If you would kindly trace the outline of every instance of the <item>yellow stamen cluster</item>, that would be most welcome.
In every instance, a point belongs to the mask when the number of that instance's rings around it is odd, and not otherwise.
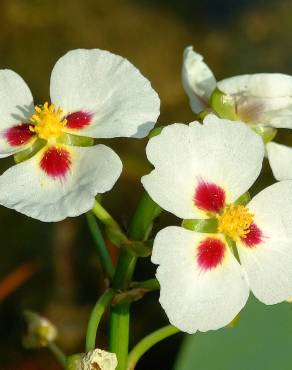
[[[63,129],[66,125],[67,121],[63,118],[63,112],[61,108],[58,108],[56,111],[54,104],[49,105],[47,101],[43,106],[35,106],[35,114],[31,115],[30,121],[34,124],[30,126],[30,130],[38,135],[38,137],[45,140],[54,139],[58,137],[63,134]]]
[[[250,225],[252,224],[254,215],[250,213],[249,209],[241,205],[231,204],[225,208],[222,214],[217,217],[218,221],[218,231],[228,236],[236,242],[239,238],[245,238],[248,233],[250,229]]]

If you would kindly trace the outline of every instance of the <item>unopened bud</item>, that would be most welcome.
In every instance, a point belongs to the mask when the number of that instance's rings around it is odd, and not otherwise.
[[[56,339],[57,335],[57,329],[50,321],[34,312],[28,311],[24,311],[24,317],[26,324],[26,328],[25,333],[22,340],[23,346],[26,348],[34,348],[47,347],[48,343],[52,342]]]
[[[74,362],[74,370],[115,370],[117,366],[117,359],[116,354],[112,353],[100,349],[96,349],[89,352],[83,356],[75,359]],[[73,369],[72,365],[70,369]]]

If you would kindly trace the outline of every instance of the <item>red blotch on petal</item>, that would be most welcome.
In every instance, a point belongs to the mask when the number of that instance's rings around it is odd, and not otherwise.
[[[249,229],[249,233],[248,234],[247,233],[245,238],[241,238],[241,240],[246,246],[250,247],[254,247],[258,245],[258,244],[262,242],[262,232],[255,223],[252,223]]]
[[[34,133],[30,131],[29,126],[31,125],[27,124],[20,124],[20,125],[13,127],[12,127],[7,130],[6,131],[4,135],[8,143],[12,146],[19,146],[24,144],[28,142],[34,135]]]
[[[76,129],[81,129],[89,125],[92,119],[92,114],[86,112],[80,111],[68,115],[66,118],[67,122],[66,126],[67,128]]]
[[[208,238],[200,242],[198,249],[197,260],[200,267],[205,270],[209,270],[214,268],[221,264],[223,260],[225,252],[225,244],[221,240],[214,238]]]
[[[41,160],[40,165],[43,171],[48,175],[54,178],[59,177],[64,177],[70,169],[71,163],[70,153],[66,150],[62,148],[50,147],[44,154]]]
[[[195,205],[199,208],[205,211],[209,212],[216,213],[220,212],[223,208],[225,204],[225,191],[219,186],[213,183],[209,183],[204,181],[200,181],[195,191],[194,200]]]

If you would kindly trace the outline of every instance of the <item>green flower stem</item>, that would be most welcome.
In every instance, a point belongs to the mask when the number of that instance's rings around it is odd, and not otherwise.
[[[108,290],[104,292],[102,296],[99,298],[92,311],[90,317],[88,324],[86,336],[86,352],[90,351],[94,349],[95,349],[96,335],[99,324],[103,314],[115,295],[115,293],[113,289],[108,289]]]
[[[56,359],[65,370],[67,362],[67,358],[66,356],[60,348],[53,342],[49,342],[47,346],[48,346],[48,348],[54,356]]]
[[[94,205],[92,209],[92,211],[99,220],[106,226],[111,228],[120,230],[120,226],[119,225],[114,219],[101,205],[97,200],[95,200]]]
[[[147,192],[144,192],[137,207],[135,212],[131,223],[129,229],[129,235],[130,239],[140,241],[147,240],[152,228],[154,219],[159,216],[162,211],[161,207],[158,206],[150,197]]]
[[[128,357],[128,359],[127,370],[134,370],[137,363],[142,356],[152,347],[159,342],[170,336],[171,336],[179,332],[179,329],[171,325],[168,325],[164,327],[155,331],[144,338],[133,348]]]
[[[118,365],[116,370],[126,370],[128,353],[129,331],[129,315],[130,303],[121,303],[112,308],[110,319],[110,330],[109,343],[110,351],[116,353],[118,361]],[[129,228],[129,238],[133,240],[143,241],[147,239],[151,230],[153,221],[161,212],[161,208],[154,203],[147,193],[144,193],[138,205]],[[114,278],[113,285],[114,289],[126,290],[129,286],[133,275],[137,260],[135,256],[126,250],[123,250],[119,258]]]
[[[111,258],[99,227],[97,222],[92,212],[88,212],[86,215],[87,220],[88,224],[90,230],[96,246],[97,252],[104,270],[108,277],[109,277],[111,281],[114,275],[114,267]]]
[[[112,302],[112,305],[114,305],[127,302],[130,303],[134,301],[136,301],[142,298],[147,293],[152,291],[159,290],[160,288],[159,282],[155,279],[151,279],[141,282],[132,283],[130,284],[130,288],[126,291],[116,294]]]
[[[136,289],[144,289],[148,291],[160,290],[160,285],[157,279],[156,278],[152,278],[154,279],[151,279],[139,282],[132,282],[131,284],[131,288]]]

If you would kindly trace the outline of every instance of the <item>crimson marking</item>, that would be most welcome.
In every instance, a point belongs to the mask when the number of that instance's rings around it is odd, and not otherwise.
[[[81,129],[87,126],[91,123],[92,118],[92,114],[86,112],[80,111],[77,112],[69,114],[66,118],[67,122],[66,127],[73,129]]]
[[[196,189],[194,197],[194,202],[197,207],[203,210],[208,212],[217,213],[221,211],[224,207],[225,203],[225,191],[219,186],[213,183],[209,183],[204,181],[200,181]]]
[[[48,175],[54,178],[61,177],[65,177],[71,166],[71,162],[70,153],[66,150],[62,148],[50,147],[44,154],[41,160],[40,165],[43,171]]]
[[[201,268],[205,270],[209,270],[214,268],[221,264],[223,260],[225,252],[225,244],[220,240],[216,238],[211,238],[211,237],[204,240],[199,244],[197,258],[198,263]]]
[[[255,223],[253,223],[250,225],[249,232],[245,238],[241,238],[241,240],[246,246],[250,247],[254,247],[260,243],[262,242],[262,232]]]
[[[17,126],[12,127],[7,130],[6,131],[4,135],[8,143],[12,146],[19,146],[24,144],[28,142],[34,135],[34,133],[30,131],[29,126],[31,125],[24,123]]]

